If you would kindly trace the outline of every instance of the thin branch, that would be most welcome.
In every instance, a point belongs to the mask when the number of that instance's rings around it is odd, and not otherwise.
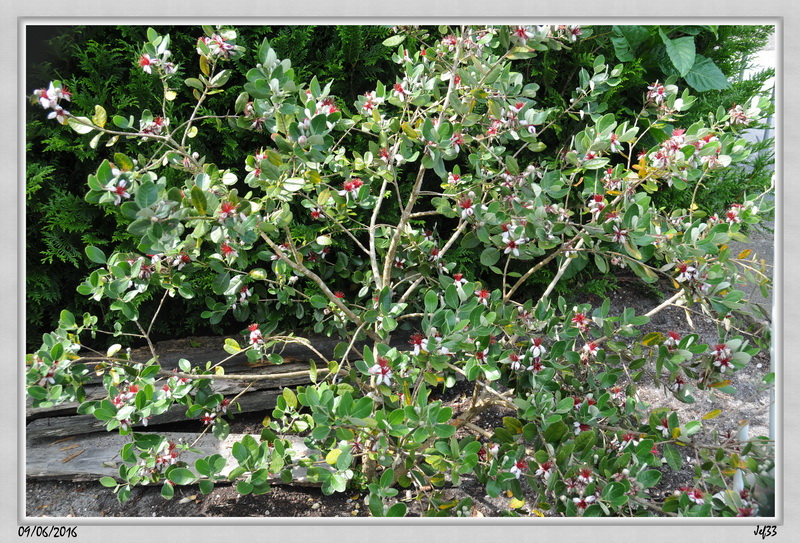
[[[146,334],[149,335],[159,313],[168,294],[168,290],[165,290],[163,295],[155,312],[148,327]]]
[[[177,371],[161,370],[158,374],[170,377],[175,376],[193,380],[217,380],[240,381],[268,381],[310,376],[310,369],[284,373],[248,375],[240,374],[223,375],[207,374],[194,374]],[[320,370],[329,374],[334,373],[326,370]],[[341,370],[336,374],[342,374]]]
[[[269,238],[266,234],[262,232],[261,236],[272,249],[279,258],[291,268],[303,276],[313,281],[336,307],[340,310],[354,323],[358,325],[362,324],[363,320],[354,313],[334,294],[323,280],[316,274],[304,266],[288,258],[277,244]],[[382,342],[382,339],[373,331],[368,328],[365,328],[366,333],[375,341]]]
[[[571,262],[571,259],[565,258],[556,275],[551,282],[541,297],[541,299],[547,298],[551,293],[565,272],[567,268]],[[582,237],[575,246],[576,250],[581,248],[584,242]]]
[[[153,358],[158,358],[155,348],[148,334],[141,325],[137,319],[135,323],[138,328],[147,342],[149,348]]]

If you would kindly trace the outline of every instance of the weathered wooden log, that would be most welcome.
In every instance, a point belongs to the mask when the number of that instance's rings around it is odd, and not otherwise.
[[[308,374],[309,360],[313,360],[319,367],[320,374],[324,374],[326,361],[333,358],[334,350],[340,339],[317,336],[309,338],[313,346],[326,360],[321,359],[314,351],[299,343],[288,343],[276,347],[274,351],[282,355],[284,363],[280,365],[265,365],[251,364],[243,353],[232,356],[221,348],[225,337],[190,338],[160,342],[155,347],[162,369],[168,371],[177,370],[179,359],[187,359],[195,365],[217,364],[225,360],[221,365],[227,375],[253,376],[295,374],[290,376],[265,380],[260,376],[239,400],[243,412],[274,407],[275,397],[285,388],[311,383]],[[32,408],[32,399],[27,397],[26,422],[30,423],[37,419],[61,417],[70,417],[72,422],[59,423],[55,421],[49,421],[46,426],[49,431],[62,432],[56,428],[74,424],[78,433],[102,430],[102,425],[92,424],[94,417],[77,415],[78,402],[71,402],[44,408]],[[243,391],[250,383],[246,380],[216,379],[212,387],[215,392],[231,397]],[[84,387],[87,400],[103,399],[106,395],[99,376],[95,378]],[[149,349],[142,348],[131,351],[131,360],[144,362],[152,357]],[[408,348],[408,334],[396,334],[391,344],[401,349]],[[172,413],[153,418],[152,423],[174,422],[185,418]],[[363,343],[356,343],[355,352],[363,351]],[[39,431],[41,424],[29,429]],[[256,394],[264,391],[270,391],[265,394]],[[68,435],[63,433],[47,435]]]
[[[97,480],[104,476],[119,477],[118,466],[120,462],[118,452],[129,440],[115,432],[104,432],[58,439],[53,437],[36,437],[28,436],[26,442],[26,478],[31,479],[53,479],[79,481]],[[227,476],[231,469],[238,465],[231,452],[233,443],[242,439],[245,434],[230,434],[223,442],[209,435],[203,436],[194,446],[200,453],[185,451],[179,459],[192,467],[197,458],[219,454],[227,460],[227,467],[222,471],[222,475]],[[197,434],[181,433],[165,433],[165,437],[174,442],[192,443],[197,438]],[[293,468],[293,479],[291,484],[302,485],[317,485],[307,481],[305,468]],[[289,437],[296,454],[295,458],[302,458],[309,453],[301,438]],[[272,476],[268,481],[273,484],[281,484],[279,476]]]
[[[310,383],[308,373],[309,364],[297,362],[275,366],[250,366],[247,370],[243,369],[235,373],[238,375],[259,376],[271,375],[277,378],[266,380],[256,380],[243,396],[260,391],[268,390],[280,392],[285,387],[291,387]],[[79,405],[77,402],[68,402],[51,407],[39,408],[32,408],[29,402],[26,412],[26,421],[30,422],[37,419],[54,417],[77,416],[76,411]],[[250,382],[245,380],[234,380],[216,379],[212,385],[212,390],[228,397],[234,396],[245,390]],[[106,397],[106,392],[103,386],[99,384],[85,386],[86,400],[98,400]]]
[[[26,435],[35,438],[53,438],[97,432],[105,432],[104,422],[91,415],[77,415],[57,417],[39,418],[26,425]],[[254,391],[243,395],[236,401],[240,405],[242,414],[263,411],[265,416],[275,407],[277,397],[282,393],[282,389]],[[153,417],[148,422],[148,426],[188,421],[185,415],[187,407],[180,405],[176,405],[167,412]],[[134,425],[135,429],[146,428],[142,423]],[[202,428],[202,424],[197,420],[198,429]]]

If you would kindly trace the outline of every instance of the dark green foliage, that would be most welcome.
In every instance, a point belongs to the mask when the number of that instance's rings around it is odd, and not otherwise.
[[[310,81],[315,75],[322,85],[332,81],[331,93],[340,98],[345,107],[350,107],[359,95],[373,89],[377,80],[387,81],[397,68],[390,59],[391,51],[380,43],[391,34],[388,27],[338,25],[334,26],[301,26],[267,27],[266,34],[279,57],[291,59],[296,75],[296,80],[300,82]]]
[[[115,209],[107,213],[84,202],[87,176],[103,158],[110,159],[115,151],[131,156],[148,155],[143,143],[124,139],[111,148],[89,148],[90,136],[80,136],[47,119],[44,110],[28,108],[26,185],[27,223],[27,342],[37,346],[42,332],[54,328],[60,308],[68,308],[74,312],[97,311],[93,303],[73,290],[92,269],[82,248],[89,243],[107,250],[122,249],[136,253],[132,239],[118,223]],[[138,116],[144,108],[160,112],[162,88],[135,64],[146,36],[144,26],[76,26],[72,27],[28,27],[27,91],[46,85],[51,80],[60,78],[75,95],[68,110],[90,116],[96,103],[104,107],[109,115]],[[233,98],[243,90],[245,72],[252,66],[252,53],[266,36],[280,58],[291,59],[297,83],[305,84],[316,76],[321,85],[332,82],[331,91],[341,109],[350,110],[357,96],[374,88],[377,81],[392,85],[400,68],[390,57],[397,50],[381,45],[392,31],[386,26],[251,26],[241,30],[238,41],[249,52],[233,62],[233,76],[223,93],[208,97],[199,114],[233,113]],[[774,27],[760,26],[682,27],[660,27],[671,40],[693,36],[697,54],[711,60],[733,83],[725,90],[700,93],[698,102],[680,122],[683,127],[697,120],[703,111],[726,110],[752,96],[772,73],[764,71],[751,81],[739,81],[748,57],[763,47]],[[515,65],[526,81],[539,84],[537,102],[566,108],[580,68],[590,68],[600,54],[612,66],[619,60],[612,27],[593,27],[592,35],[575,43],[570,49],[550,50]],[[647,85],[658,79],[662,81],[673,71],[657,26],[651,26],[640,32],[635,52],[625,59],[620,84],[606,93],[607,112],[633,114],[640,112]],[[744,168],[726,170],[706,179],[694,202],[703,213],[721,213],[746,190],[749,194],[768,187],[772,172],[771,139],[756,146],[763,150]],[[271,143],[264,134],[237,130],[215,120],[203,120],[199,129],[210,136],[195,140],[192,150],[244,177],[244,158]],[[211,282],[211,276],[195,279],[193,300],[174,299],[166,306],[155,337],[241,330],[243,323],[225,322],[213,326],[201,317]],[[173,61],[179,66],[179,81],[198,72],[195,44],[202,31],[195,27],[161,26],[155,30],[172,38]],[[522,166],[531,163],[546,165],[545,155],[557,160],[559,150],[565,149],[580,122],[577,116],[564,115],[543,136],[546,153],[522,152],[517,159]],[[497,277],[481,266],[473,250],[454,247],[447,258],[465,269],[474,270],[486,285]],[[188,88],[176,82],[177,100],[165,104],[169,117],[188,118],[194,103]],[[692,203],[692,191],[663,191],[653,195],[655,201],[688,208]],[[441,38],[436,28],[424,28],[405,44],[410,50]],[[531,294],[542,291],[552,278],[552,270],[544,270],[530,281]],[[613,286],[613,280],[583,281],[586,292],[604,293]],[[140,309],[144,320],[154,313],[159,300],[149,300]],[[309,314],[292,316],[289,325],[304,326],[311,322]],[[398,210],[388,206],[383,211],[389,220]],[[518,262],[509,271],[525,272],[524,265]],[[436,228],[443,233],[449,225],[437,224]],[[438,181],[427,188],[436,191]]]
[[[48,119],[41,109],[29,107],[27,129],[26,203],[27,233],[27,341],[30,347],[39,344],[42,332],[55,327],[61,307],[77,312],[96,310],[93,303],[73,290],[92,269],[82,249],[87,243],[108,249],[121,248],[135,253],[135,246],[123,228],[119,228],[114,211],[107,213],[83,201],[87,177],[102,159],[111,159],[114,151],[134,157],[143,152],[138,142],[121,140],[112,148],[89,148],[89,136],[81,137]],[[91,115],[96,104],[105,108],[109,115],[138,116],[144,108],[160,111],[162,89],[136,65],[147,27],[140,26],[28,27],[27,91],[44,86],[52,79],[61,79],[74,95],[68,110]],[[380,78],[391,80],[397,67],[390,59],[391,52],[380,43],[389,33],[388,27],[324,26],[279,26],[271,27],[251,27],[241,34],[239,42],[253,52],[264,37],[269,38],[282,58],[290,58],[297,71],[297,81],[308,81],[315,75],[322,84],[332,80],[331,92],[347,107]],[[194,151],[213,157],[213,161],[242,173],[245,157],[267,144],[263,135],[240,131],[206,120],[202,129],[216,131],[216,136],[196,141]],[[158,337],[222,331],[221,326],[211,326],[199,315],[206,308],[202,295],[192,300],[174,300],[155,332]],[[158,31],[171,34],[173,56],[183,78],[197,72],[196,40],[202,32],[196,27],[159,27]],[[244,79],[240,74],[240,81],[231,81],[225,93],[209,97],[200,114],[232,110],[232,97],[241,92]],[[180,84],[180,98],[166,105],[169,116],[189,117],[192,102],[188,90]],[[244,74],[250,66],[250,56],[235,60],[235,73]],[[141,313],[145,318],[154,311],[158,300],[145,303]],[[209,291],[210,275],[206,285],[194,284],[195,292]],[[229,323],[228,328],[238,330],[242,325]]]

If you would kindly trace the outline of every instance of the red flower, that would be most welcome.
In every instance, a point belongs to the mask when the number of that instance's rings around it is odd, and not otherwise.
[[[462,209],[461,217],[465,219],[473,215],[474,213],[473,204],[471,198],[464,198],[458,202],[458,206]]]
[[[157,60],[153,59],[147,54],[143,54],[139,59],[138,64],[146,73],[151,73],[152,68],[151,67],[152,65],[157,64]]]
[[[587,317],[583,312],[578,312],[571,320],[571,322],[582,331],[586,331],[589,324],[589,321]]]
[[[578,473],[578,482],[585,484],[590,484],[593,480],[593,473],[591,468],[586,467],[580,469]]]
[[[414,333],[409,340],[408,343],[413,346],[413,355],[416,356],[423,352],[427,352],[428,346],[427,338],[420,333]]]
[[[227,257],[228,256],[233,256],[234,258],[238,256],[238,254],[235,249],[232,248],[227,242],[223,242],[221,246],[220,245],[220,250],[223,256]]]
[[[213,423],[216,416],[214,413],[205,413],[200,419],[204,424],[208,425]]]

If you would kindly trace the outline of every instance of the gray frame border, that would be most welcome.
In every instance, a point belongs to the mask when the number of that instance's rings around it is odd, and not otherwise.
[[[10,158],[12,148],[17,150],[18,181],[17,190],[17,237],[12,239],[11,232],[15,231],[7,214],[0,219],[6,228],[0,228],[0,241],[7,247],[13,247],[16,241],[18,264],[16,276],[13,280],[9,268],[4,268],[1,273],[7,283],[17,285],[17,300],[12,289],[8,289],[11,305],[16,301],[17,312],[7,311],[0,316],[0,327],[4,335],[11,330],[16,331],[17,351],[12,359],[16,361],[20,360],[24,343],[21,324],[24,323],[24,260],[24,200],[22,196],[24,189],[24,148],[22,144],[24,137],[24,97],[28,90],[22,88],[24,78],[19,70],[17,74],[18,81],[17,88],[8,94],[17,96],[17,125],[16,138],[12,137],[6,140],[10,132],[7,128],[15,123],[3,123],[3,141],[8,143],[2,149],[3,156]],[[799,219],[787,218],[783,215],[784,202],[793,203],[794,194],[786,194],[786,188],[781,181],[784,177],[783,155],[782,142],[789,141],[785,137],[784,119],[789,118],[795,107],[791,102],[784,99],[784,89],[791,89],[790,81],[797,79],[796,69],[790,72],[779,60],[776,99],[780,114],[776,114],[776,134],[779,140],[776,163],[779,180],[776,190],[776,200],[778,204],[776,215],[776,256],[775,273],[776,293],[785,288],[782,299],[776,295],[774,339],[776,347],[774,357],[780,370],[779,375],[783,374],[786,382],[796,382],[793,376],[786,375],[783,363],[784,346],[783,327],[785,323],[783,316],[785,309],[783,300],[790,294],[797,294],[793,289],[794,285],[785,283],[783,275],[783,254],[795,254],[786,243],[782,240],[783,227]],[[281,24],[326,23],[353,22],[360,24],[386,24],[390,18],[391,23],[413,22],[422,24],[443,22],[444,18],[451,22],[456,19],[460,22],[489,22],[493,23],[512,22],[518,23],[523,19],[533,19],[522,14],[518,17],[500,16],[502,17],[464,16],[450,17],[446,14],[459,13],[479,13],[483,5],[476,2],[461,2],[456,6],[454,2],[447,2],[433,6],[426,5],[422,2],[407,2],[403,7],[413,13],[414,3],[423,12],[427,12],[427,17],[417,17],[412,15],[392,16],[377,18],[355,18],[339,15],[327,16],[326,12],[339,10],[336,6],[321,7],[311,19],[299,17],[294,13],[299,9],[282,6],[272,12]],[[369,535],[376,535],[384,539],[394,540],[399,530],[393,529],[388,532],[378,529],[392,523],[374,519],[367,523],[352,519],[304,519],[300,520],[284,519],[207,519],[188,518],[181,519],[73,519],[72,523],[60,518],[56,519],[58,524],[79,525],[78,534],[89,532],[82,527],[92,525],[97,521],[98,527],[123,524],[130,525],[158,525],[185,526],[217,524],[230,525],[240,525],[245,524],[248,528],[253,525],[288,526],[306,526],[310,536],[312,532],[321,535],[333,535],[337,530],[321,528],[320,524],[335,526],[346,525],[370,526]],[[631,526],[675,526],[674,522],[662,522],[651,519],[624,519],[620,521],[616,519],[508,519],[492,520],[444,522],[440,519],[435,522],[424,522],[430,519],[407,519],[403,523],[403,527],[412,523],[417,526],[450,526],[448,533],[452,538],[464,524],[476,524],[492,526],[502,525],[504,530],[518,527],[535,525],[548,528],[544,532],[552,533],[550,527],[565,525],[573,525],[570,535],[601,535],[596,529],[574,529],[578,527],[616,525]],[[742,14],[742,5],[725,3],[724,11],[736,18],[705,15],[710,11],[723,12],[721,2],[710,2],[704,6],[695,5],[685,13],[697,13],[699,17],[688,17],[693,23],[712,20],[730,24],[744,22],[775,23],[778,27],[776,43],[778,58],[783,59],[783,45],[785,40],[789,50],[795,49],[790,45],[797,40],[785,28],[784,24],[796,19],[788,16],[786,4],[776,9],[775,2],[762,1],[760,7],[777,12],[778,16],[762,17],[750,17],[748,13]],[[578,19],[566,16],[536,18],[536,22],[551,22],[555,20],[561,23],[608,24],[615,22],[633,23],[633,19],[663,24],[679,21],[686,21],[687,17],[657,17],[657,21],[650,17],[597,17],[593,11],[598,10],[604,14],[608,13],[610,8],[618,9],[620,2],[610,2],[600,10],[596,5],[579,11],[584,15]],[[182,8],[189,8],[189,2],[177,2],[165,9],[156,2],[143,1],[139,3],[138,9],[153,7],[148,13],[159,13],[159,17],[136,17],[105,15],[91,18],[92,22],[103,22],[129,24],[156,24],[151,22],[156,20],[171,23],[176,22],[166,11],[180,12]],[[45,24],[49,22],[59,24],[85,22],[87,17],[59,17],[57,11],[67,11],[68,6],[63,7],[52,5],[42,18],[39,14],[16,13],[17,32],[20,60],[24,57],[24,41],[20,41],[26,24]],[[257,21],[243,17],[179,17],[181,24],[192,24],[212,21],[230,24],[251,24]],[[692,536],[702,535],[695,532],[695,527],[699,525],[730,526],[735,519],[681,519],[679,524],[692,526]],[[785,509],[784,502],[796,503],[797,491],[782,485],[784,492],[777,492],[780,501],[776,504],[780,513]],[[796,412],[785,403],[782,386],[778,386],[776,392],[779,416]],[[17,503],[17,522],[30,525],[44,523],[38,519],[24,518],[24,495],[21,504]],[[783,449],[778,447],[776,461],[784,467],[784,480],[793,480],[792,474],[797,475],[796,471],[783,463]],[[784,425],[779,425],[776,429],[779,442],[785,447],[787,443]],[[8,385],[1,385],[4,392],[17,393],[17,407],[24,406],[24,395],[19,393],[19,381],[17,391],[5,390]],[[18,460],[24,459],[24,440],[20,440],[16,451]],[[778,524],[791,523],[792,518],[786,519],[780,514],[773,521]],[[615,540],[620,540],[625,534],[619,533],[613,534],[601,529]],[[24,468],[18,477],[19,489],[24,485]],[[346,7],[353,14],[353,7],[363,2],[348,2]],[[7,28],[5,22],[3,28],[8,36],[14,33],[15,28]],[[670,10],[675,13],[680,2],[671,2]],[[134,533],[126,531],[119,540],[126,540]],[[715,530],[715,535],[711,535],[711,540],[716,540],[718,536],[728,537]],[[796,320],[791,318],[797,311],[792,308],[792,315],[787,315],[788,323]],[[82,2],[79,8],[85,8],[96,2]],[[17,416],[17,429],[22,431],[22,424]],[[7,510],[5,496],[2,501],[4,514]],[[492,532],[480,530],[487,537],[492,537]],[[108,7],[108,11],[114,11],[114,5],[102,4]],[[7,414],[2,419],[5,424],[10,418]],[[14,7],[12,11],[31,11]],[[15,18],[9,17],[8,22],[13,24]],[[752,521],[735,524],[751,525]],[[742,533],[744,528],[740,526],[737,533]],[[794,417],[787,416],[787,420],[793,421]],[[7,90],[7,80],[2,87]],[[2,109],[4,117],[9,112]],[[213,6],[207,5],[208,10],[213,10]],[[737,20],[744,16],[747,21]],[[554,3],[546,2],[548,8]],[[508,8],[504,6],[502,10],[509,12]],[[544,535],[540,530],[535,535]],[[96,9],[97,14],[105,10]],[[25,64],[18,64],[20,70]],[[608,520],[612,522],[597,522],[602,520]],[[691,6],[692,2],[682,2]],[[577,6],[569,6],[577,11]],[[786,527],[778,533],[787,531]],[[528,12],[528,8],[519,11]],[[787,400],[793,404],[797,401]],[[787,17],[779,17],[781,13]],[[7,59],[3,59],[4,67]],[[190,14],[193,10],[186,9]],[[511,535],[508,531],[503,534]],[[273,532],[272,537],[278,536]],[[790,204],[789,209],[794,209]]]

